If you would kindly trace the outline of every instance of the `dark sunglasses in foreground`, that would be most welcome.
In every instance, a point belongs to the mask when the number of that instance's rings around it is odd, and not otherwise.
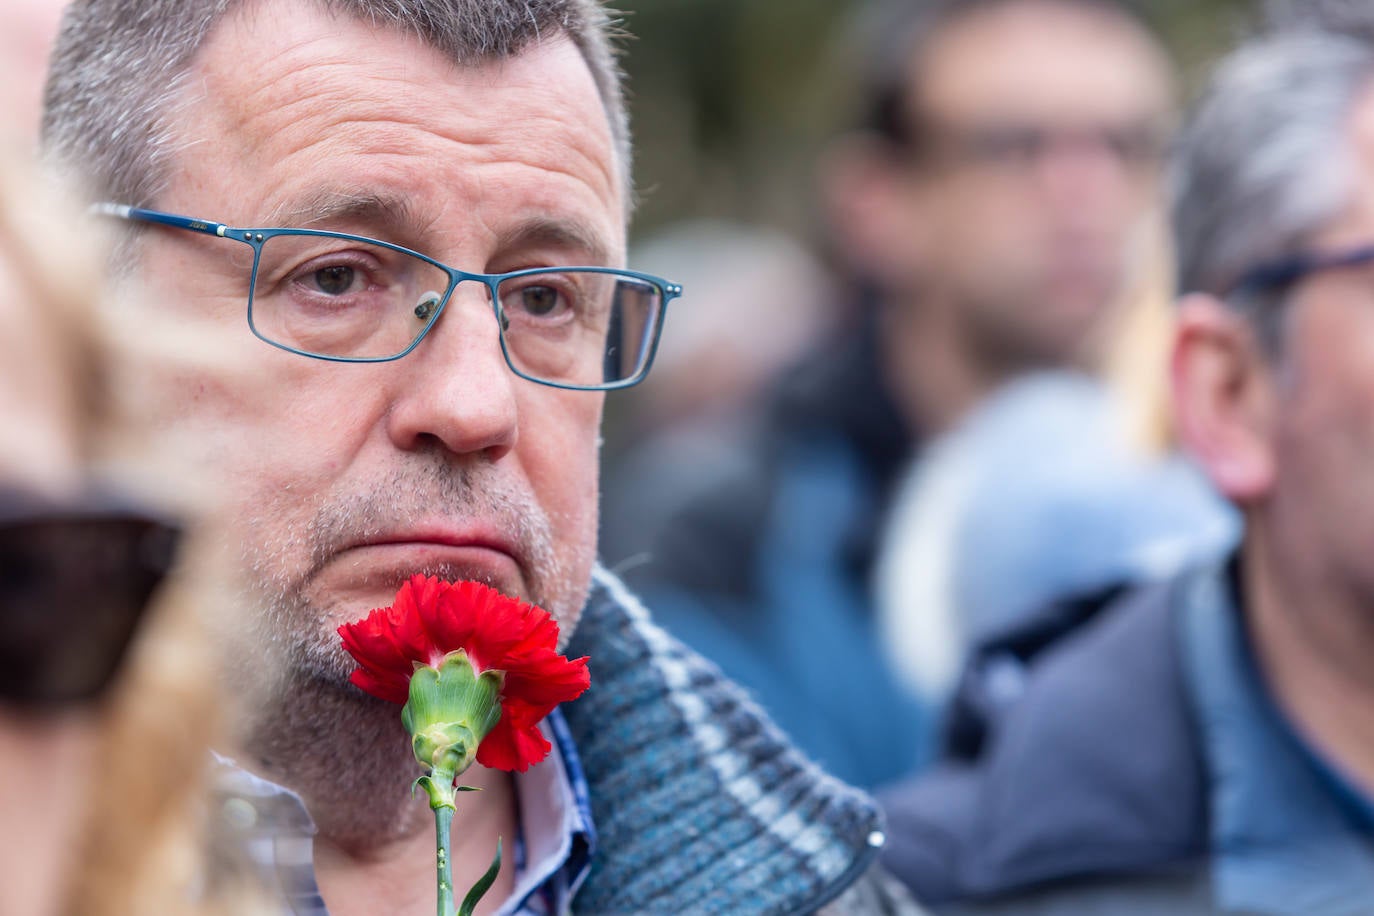
[[[47,706],[81,703],[97,699],[109,686],[118,671],[146,609],[173,562],[180,532],[166,522],[125,506],[94,501],[84,505],[55,505],[13,490],[0,490],[0,702],[23,706]]]

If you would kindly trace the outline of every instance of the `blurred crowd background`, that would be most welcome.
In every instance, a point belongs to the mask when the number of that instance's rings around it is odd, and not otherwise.
[[[627,0],[616,3],[632,36],[626,57],[641,202],[632,228],[641,239],[683,220],[716,219],[781,231],[813,243],[821,242],[814,191],[817,159],[837,129],[854,123],[856,82],[863,65],[854,41],[873,5],[846,0]],[[1207,65],[1251,30],[1255,0],[1141,0],[1135,4],[1161,34],[1173,54],[1185,96],[1190,98],[1206,74]]]
[[[1260,5],[1242,0],[1127,2],[1168,57],[1137,85],[1156,96],[1136,177],[1107,190],[1071,134],[1049,140],[1061,187],[1001,210],[996,199],[1021,194],[1005,164],[958,166],[978,155],[966,136],[945,173],[948,196],[912,223],[885,202],[904,192],[869,141],[883,115],[874,92],[891,60],[915,58],[901,43],[912,4],[829,0],[655,0],[624,5],[640,202],[633,225],[631,263],[684,284],[687,296],[671,307],[653,373],[636,392],[608,399],[603,469],[602,560],[642,594],[659,621],[744,683],[805,749],[846,779],[871,788],[901,777],[936,756],[947,703],[970,648],[1046,606],[1165,575],[1233,543],[1237,520],[1173,447],[1164,395],[1173,280],[1162,216],[1167,184],[1160,176],[1172,135],[1216,58],[1256,29]],[[1018,305],[1012,279],[1035,259],[1007,265],[1057,232],[1072,246],[1130,249],[1102,293],[1084,295],[1079,319],[1046,317],[1057,308],[1029,290]],[[943,232],[951,267],[893,267],[919,249],[894,237]],[[846,689],[816,682],[807,646],[821,642],[856,674]],[[1105,81],[1080,115],[1084,125],[1138,117]],[[1010,30],[1052,45],[1052,7]],[[1061,40],[1067,72],[1112,73],[1113,61],[1078,63],[1071,38]],[[930,319],[930,287],[947,280],[952,319]],[[1015,127],[1059,129],[1044,113],[1002,119]],[[966,300],[983,295],[986,313],[958,331]],[[1021,53],[974,36],[966,55]],[[982,356],[961,357],[960,334],[981,338]],[[898,740],[883,722],[921,722]],[[1051,227],[1046,212],[1083,212]],[[1021,222],[1000,236],[986,227]],[[941,165],[923,172],[938,187]],[[996,71],[973,62],[965,73]],[[1045,66],[1030,59],[1004,68]]]
[[[652,376],[633,396],[607,401],[607,454],[613,458],[639,435],[641,422],[653,425],[737,385],[754,386],[829,322],[844,321],[837,298],[827,286],[839,271],[818,172],[838,135],[860,123],[867,32],[886,4],[834,0],[629,0],[616,4],[631,35],[623,63],[628,75],[639,200],[632,226],[636,263],[692,281],[690,305],[675,309]],[[1142,0],[1134,4],[1163,39],[1174,61],[1181,105],[1196,95],[1211,62],[1253,30],[1259,6],[1256,0]],[[759,282],[781,283],[789,301],[764,301],[750,289],[735,288],[739,270],[713,260],[730,254],[743,262],[752,242],[759,250]],[[718,299],[729,294],[788,321],[777,341],[742,331],[738,322],[752,320]],[[723,365],[684,376],[679,367],[714,351]]]

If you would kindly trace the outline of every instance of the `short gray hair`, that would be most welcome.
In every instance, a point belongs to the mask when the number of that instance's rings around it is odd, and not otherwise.
[[[1281,335],[1283,293],[1239,294],[1232,289],[1248,268],[1299,252],[1313,233],[1334,219],[1346,201],[1355,176],[1347,130],[1349,116],[1374,76],[1374,43],[1322,30],[1309,29],[1279,33],[1244,47],[1223,61],[1179,142],[1171,174],[1172,216],[1178,255],[1179,292],[1203,292],[1225,298],[1248,315],[1265,346],[1277,353]]]
[[[217,22],[245,0],[78,0],[67,10],[53,55],[45,97],[44,146],[51,159],[80,176],[92,194],[123,203],[149,206],[166,187],[173,150],[172,109],[192,61]],[[629,201],[631,152],[628,121],[615,45],[619,26],[599,0],[313,0],[326,7],[367,22],[415,34],[462,66],[512,56],[544,37],[563,33],[573,41],[589,66],[608,117]]]

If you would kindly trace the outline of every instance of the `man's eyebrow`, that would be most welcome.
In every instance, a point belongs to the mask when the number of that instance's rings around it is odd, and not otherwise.
[[[547,218],[534,218],[519,224],[499,235],[497,251],[517,251],[524,248],[555,248],[573,252],[577,257],[587,259],[589,266],[610,265],[611,251],[609,246],[599,233],[582,221]]]
[[[271,212],[268,225],[279,227],[310,228],[336,221],[362,222],[397,240],[408,237],[414,215],[409,197],[322,189],[305,197],[285,202]],[[496,250],[509,252],[532,248],[550,248],[568,251],[591,266],[610,265],[611,247],[589,224],[577,219],[534,217],[509,228],[498,236]]]
[[[309,228],[325,223],[340,220],[360,221],[386,228],[398,228],[410,225],[412,210],[409,200],[400,196],[356,193],[328,189],[317,191],[305,197],[285,202],[273,210],[269,216],[269,225],[280,227]]]

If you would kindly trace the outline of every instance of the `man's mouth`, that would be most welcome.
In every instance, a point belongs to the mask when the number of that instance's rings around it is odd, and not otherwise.
[[[428,574],[455,581],[468,579],[482,582],[514,596],[524,597],[527,590],[519,549],[513,541],[495,532],[472,528],[462,530],[433,526],[391,531],[365,537],[338,550],[321,565],[313,578],[312,587],[332,592],[334,597],[350,592],[366,594],[369,600],[390,604],[390,593],[413,574]]]

